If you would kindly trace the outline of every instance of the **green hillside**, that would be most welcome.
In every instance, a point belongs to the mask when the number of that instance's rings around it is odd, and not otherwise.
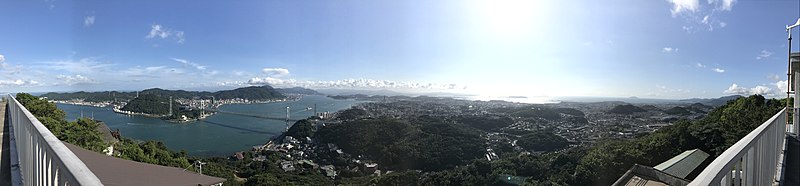
[[[143,94],[138,97],[131,100],[124,107],[120,109],[124,111],[129,111],[137,113],[141,113],[162,115],[166,115],[170,113],[170,107],[169,102],[170,102],[169,98],[162,97],[151,94]],[[179,113],[181,105],[178,102],[172,101],[172,113]]]
[[[623,105],[618,105],[614,107],[610,110],[608,111],[609,113],[622,114],[632,114],[638,112],[647,112],[647,110],[641,108],[633,105],[627,104]]]

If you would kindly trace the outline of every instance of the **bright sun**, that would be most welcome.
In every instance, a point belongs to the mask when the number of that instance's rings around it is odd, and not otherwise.
[[[469,17],[474,26],[481,31],[481,35],[499,38],[517,38],[537,31],[537,27],[543,25],[549,10],[550,10],[545,1],[527,0],[507,0],[485,1],[480,0],[478,1],[472,1],[469,7]]]

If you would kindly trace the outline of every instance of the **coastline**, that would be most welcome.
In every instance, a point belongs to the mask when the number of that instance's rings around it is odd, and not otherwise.
[[[172,123],[182,124],[189,123],[205,119],[216,114],[218,112],[211,111],[197,118],[169,119],[165,119],[163,118],[170,116],[165,114],[164,115],[143,113],[120,110],[123,106],[114,104],[111,102],[86,102],[82,100],[50,100],[50,102],[61,104],[75,105],[96,107],[101,108],[112,107],[112,111],[115,113],[136,116],[141,116],[160,119]],[[252,104],[263,104],[279,102],[298,101],[304,96],[293,96],[280,99],[262,100],[233,99],[227,100],[220,100],[216,103],[210,106],[211,109],[217,109],[222,106],[228,104],[232,105],[237,104],[245,105]],[[185,103],[181,103],[186,100],[175,100],[182,104],[192,105]]]
[[[112,107],[104,108],[72,104],[59,104],[59,108],[64,109],[68,114],[67,118],[77,118],[83,111],[87,117],[91,111],[97,120],[103,120],[112,129],[120,129],[123,135],[135,139],[144,141],[151,140],[163,141],[170,149],[175,151],[186,150],[190,155],[202,157],[221,156],[228,156],[239,151],[246,151],[255,147],[264,147],[270,140],[282,136],[285,124],[283,121],[249,117],[243,117],[221,113],[198,121],[180,124],[173,121],[149,117],[135,117],[113,112]],[[254,109],[261,110],[273,109],[277,112],[285,112],[285,104],[294,108],[304,108],[315,103],[320,105],[320,112],[333,112],[348,108],[352,105],[354,101],[336,100],[321,96],[305,96],[302,100],[295,102],[287,102],[271,104],[233,104],[220,107],[222,110],[234,112],[247,112]],[[310,112],[302,112],[291,115],[297,119],[306,119],[305,115],[311,116]],[[322,105],[334,104],[331,106],[322,106]],[[273,145],[279,140],[274,140]]]

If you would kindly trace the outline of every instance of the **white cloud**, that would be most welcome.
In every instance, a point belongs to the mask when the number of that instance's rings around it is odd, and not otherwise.
[[[32,80],[27,80],[18,79],[14,80],[0,80],[0,87],[16,86],[17,87],[26,87],[40,85],[38,81]]]
[[[722,93],[729,94],[734,94],[745,95],[749,95],[749,92],[747,88],[738,86],[738,85],[734,83],[726,90]]]
[[[262,71],[264,73],[271,77],[281,77],[285,76],[289,74],[289,70],[284,68],[263,68]]]
[[[247,83],[249,84],[258,85],[262,85],[266,84],[274,86],[283,86],[287,84],[291,84],[295,81],[284,80],[276,78],[268,77],[263,78],[257,77],[253,77],[255,78],[251,78]]]
[[[165,66],[154,66],[144,67],[136,66],[138,67],[129,68],[125,70],[121,71],[122,75],[130,77],[141,78],[154,78],[162,79],[169,78],[173,75],[182,74],[185,72],[182,70],[177,68],[173,68]]]
[[[780,80],[780,76],[776,74],[772,74],[768,75],[768,77],[769,79],[774,81],[778,81]]]
[[[715,72],[720,73],[722,73],[726,71],[723,69],[717,68],[711,69]]]
[[[691,12],[695,12],[698,11],[699,5],[699,4],[698,0],[666,0],[672,4],[672,7],[671,12],[673,17],[674,17],[682,13],[687,11]]]
[[[159,37],[163,39],[168,37],[170,34],[171,33],[162,30],[161,25],[151,25],[151,29],[149,33],[146,37],[147,38],[152,38]]]
[[[155,25],[151,25],[151,29],[149,33],[145,38],[150,39],[155,38],[166,39],[170,38],[176,40],[176,42],[182,44],[185,40],[183,31],[178,31],[166,28],[161,25],[157,24],[153,24]]]
[[[693,29],[694,31],[693,27],[689,26],[682,26],[682,29],[688,33],[693,33]]]
[[[760,85],[750,89],[751,94],[768,95],[772,95],[772,89],[765,86],[762,86]]]
[[[69,76],[65,75],[57,75],[56,78],[63,81],[64,84],[68,85],[87,84],[92,84],[96,83],[94,80],[84,76],[80,75]]]
[[[5,60],[5,59],[4,55],[0,55],[0,63],[4,62]]]
[[[114,64],[100,62],[95,58],[83,58],[77,61],[70,60],[60,61],[43,62],[39,65],[34,65],[35,68],[38,68],[54,70],[67,72],[73,74],[89,74],[107,71],[109,71],[111,66]]]
[[[303,81],[292,79],[282,79],[270,77],[253,77],[246,84],[253,85],[269,85],[279,87],[295,87],[295,86],[311,88],[319,88],[326,89],[330,88],[337,89],[464,89],[467,87],[454,84],[419,83],[406,81],[407,82],[390,81],[386,80],[360,79],[347,79],[331,81]]]
[[[701,63],[696,63],[696,67],[700,68],[704,68],[707,66]]]
[[[770,88],[766,86],[759,85],[752,88],[750,88],[742,87],[734,83],[727,90],[723,91],[724,94],[735,95],[752,95],[756,94],[771,97],[776,95],[773,89]]]
[[[768,97],[776,97],[785,96],[785,94],[788,90],[787,80],[779,80],[781,81],[776,80],[774,83],[764,84],[756,86],[752,88],[741,87],[736,84],[731,85],[728,89],[722,93],[728,94],[749,95],[757,94],[762,95]],[[778,75],[773,75],[776,76]]]
[[[662,47],[662,52],[668,53],[677,52],[678,52],[679,49],[678,48],[664,47],[663,49]]]
[[[783,81],[778,81],[775,83],[774,84],[778,89],[781,93],[784,93],[788,91],[788,85],[786,80],[781,80]]]
[[[84,26],[87,26],[88,27],[94,24],[95,20],[95,16],[88,16],[84,17]]]
[[[770,57],[770,56],[774,53],[766,50],[762,50],[758,56],[757,55],[756,59],[759,60]]]
[[[183,44],[185,40],[184,36],[184,32],[182,31],[176,31],[175,34],[175,38],[176,36],[177,43]]]
[[[738,0],[722,0],[722,3],[719,9],[727,11],[731,11],[731,10],[733,6],[737,1]]]
[[[696,0],[667,0],[671,6],[670,10],[672,17],[677,18],[685,19],[687,25],[683,25],[682,29],[689,33],[693,33],[698,28],[707,28],[706,31],[712,31],[716,28],[724,28],[728,24],[718,18],[720,13],[726,12],[730,12],[737,0],[707,0],[707,4],[701,4]]]
[[[253,75],[249,75],[251,74],[243,71],[234,70],[233,72],[232,70],[232,74],[236,76],[251,76]]]
[[[189,66],[195,68],[199,70],[206,70],[207,68],[206,66],[195,63],[189,61],[184,59],[174,58],[169,58],[172,59],[174,61],[181,63],[186,67],[187,66]]]

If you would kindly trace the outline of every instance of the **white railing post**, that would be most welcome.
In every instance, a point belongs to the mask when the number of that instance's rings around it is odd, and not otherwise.
[[[8,116],[9,127],[13,134],[10,138],[13,143],[11,145],[12,151],[12,171],[14,171],[13,165],[18,165],[18,171],[12,173],[12,182],[15,185],[103,185],[91,170],[34,116],[12,96],[8,96],[8,102],[9,118]]]
[[[797,114],[800,113],[800,102],[796,101],[800,99],[800,94],[795,93],[794,96],[793,106],[792,110],[792,114],[795,114],[792,118],[792,128],[791,132],[798,134],[798,125],[800,122],[800,117],[796,117],[796,115]],[[795,89],[800,89],[798,85],[800,85],[800,72],[794,72],[794,85]],[[788,97],[787,100],[788,102]]]
[[[786,124],[786,107],[767,121],[757,127],[722,153],[697,176],[693,181],[689,183],[690,186],[721,185],[770,185],[774,182],[777,170],[776,168],[781,160],[778,159],[782,153],[785,140]]]

